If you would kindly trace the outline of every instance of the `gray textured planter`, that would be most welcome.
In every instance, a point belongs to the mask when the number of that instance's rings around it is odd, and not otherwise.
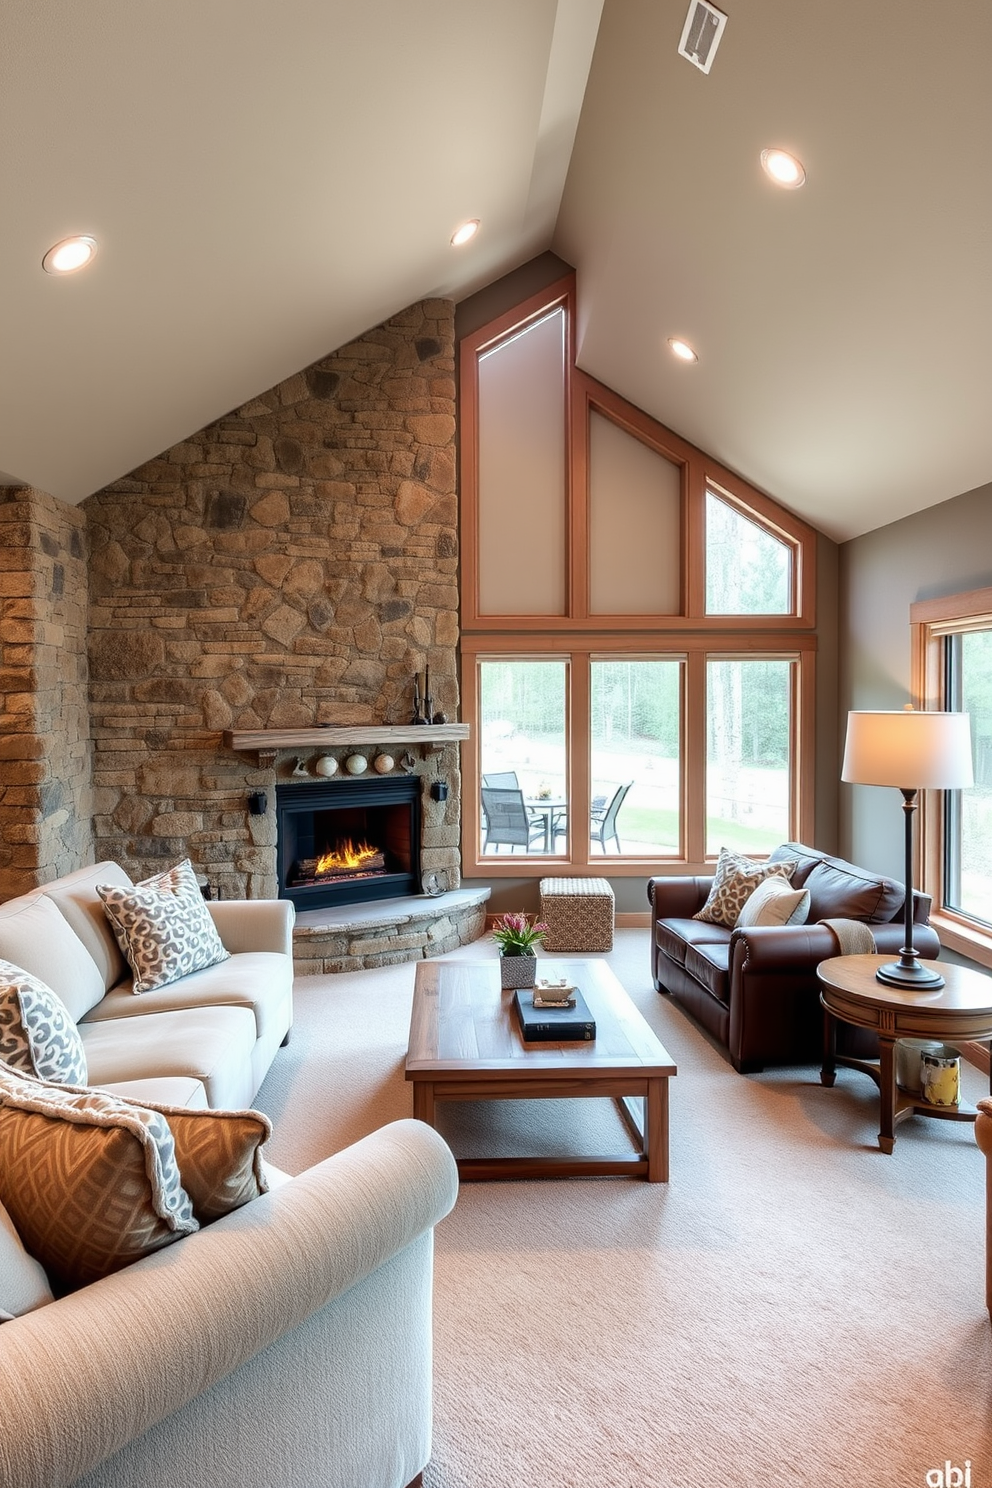
[[[501,988],[527,988],[535,985],[537,957],[533,953],[516,956],[508,956],[500,953]]]

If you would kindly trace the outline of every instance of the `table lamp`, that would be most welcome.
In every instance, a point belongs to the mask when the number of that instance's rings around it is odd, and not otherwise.
[[[919,789],[952,790],[973,784],[970,715],[959,712],[917,712],[909,704],[901,711],[850,711],[841,780],[855,784],[892,786],[901,790],[904,800],[905,840],[905,940],[898,961],[879,966],[876,979],[891,986],[932,990],[944,985],[941,974],[918,960],[913,943],[913,818]]]

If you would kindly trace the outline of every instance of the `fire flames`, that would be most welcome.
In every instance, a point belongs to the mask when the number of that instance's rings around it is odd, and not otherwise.
[[[380,856],[379,850],[363,842],[356,844],[349,839],[344,839],[333,851],[323,854],[317,861],[316,870],[318,874],[344,869],[356,871]]]

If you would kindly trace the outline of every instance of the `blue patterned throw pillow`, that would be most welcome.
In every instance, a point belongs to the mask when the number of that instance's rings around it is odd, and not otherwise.
[[[134,975],[133,992],[148,992],[227,959],[230,953],[224,948],[196,881],[194,870],[188,858],[169,870],[130,887],[109,884],[95,886],[119,945]]]
[[[0,1061],[17,1070],[53,1083],[85,1086],[87,1079],[87,1065],[82,1041],[75,1023],[62,1002],[46,983],[6,960],[0,959]]]

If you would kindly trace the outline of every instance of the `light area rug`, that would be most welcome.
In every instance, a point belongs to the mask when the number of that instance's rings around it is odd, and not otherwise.
[[[878,1093],[865,1075],[840,1069],[833,1089],[822,1088],[813,1066],[740,1076],[685,1013],[655,991],[649,977],[648,930],[619,930],[608,961],[679,1067],[671,1086],[671,1182],[664,1186],[617,1178],[463,1184],[455,1209],[436,1231],[435,1437],[424,1488],[609,1488],[861,1484],[868,1488],[948,1488],[970,1462],[970,1488],[992,1488],[992,1345],[984,1298],[984,1164],[971,1125],[914,1117],[900,1126],[891,1156],[877,1150]],[[400,967],[297,980],[293,1041],[278,1057],[256,1101],[274,1120],[271,1159],[293,1173],[413,1108],[403,1069],[415,967]],[[447,1109],[443,1131],[458,1152],[622,1151],[627,1139],[609,1101],[470,1104]],[[482,939],[445,959],[495,958],[493,943]],[[983,1077],[965,1065],[964,1094],[972,1102],[986,1092]]]

